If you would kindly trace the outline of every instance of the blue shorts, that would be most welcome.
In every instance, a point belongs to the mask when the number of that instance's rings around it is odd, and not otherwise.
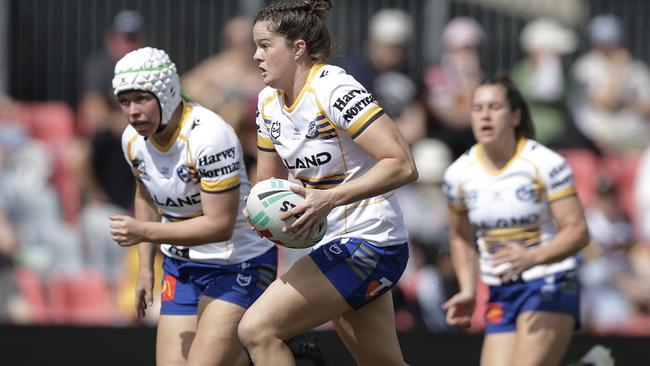
[[[357,309],[370,302],[392,288],[397,282],[405,269],[409,254],[407,244],[384,247],[377,247],[364,240],[356,238],[345,238],[334,240],[315,249],[309,254],[316,264],[352,308]]]
[[[161,289],[161,315],[196,315],[201,296],[206,296],[236,304],[248,308],[262,293],[276,277],[277,267],[277,247],[273,246],[270,250],[259,256],[238,264],[223,265],[180,260],[165,256],[163,262],[164,274]]]
[[[512,332],[516,330],[516,320],[520,314],[529,311],[539,311],[565,313],[574,317],[576,322],[575,328],[579,328],[579,290],[576,271],[563,272],[527,282],[517,281],[497,286],[489,286],[489,297],[485,312],[486,333]]]

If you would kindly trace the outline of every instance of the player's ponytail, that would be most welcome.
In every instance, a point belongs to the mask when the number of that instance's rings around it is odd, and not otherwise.
[[[316,62],[320,61],[325,62],[330,55],[331,43],[331,39],[329,31],[325,22],[325,14],[331,7],[333,3],[329,0],[280,0],[272,3],[261,9],[256,16],[254,22],[263,21],[268,21],[270,24],[270,30],[279,34],[291,42],[300,39],[304,40],[307,46],[307,50],[312,60]]]

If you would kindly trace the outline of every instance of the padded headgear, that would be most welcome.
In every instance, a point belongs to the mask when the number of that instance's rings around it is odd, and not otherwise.
[[[114,76],[112,83],[115,96],[122,92],[136,90],[151,92],[157,98],[161,113],[161,122],[158,131],[167,124],[176,108],[181,103],[180,83],[175,65],[165,51],[149,47],[145,47],[127,53],[123,58],[116,63]]]

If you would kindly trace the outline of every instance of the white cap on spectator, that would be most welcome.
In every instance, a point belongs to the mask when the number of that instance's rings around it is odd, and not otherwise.
[[[522,29],[520,40],[523,48],[527,53],[538,52],[549,52],[561,55],[569,54],[575,51],[577,46],[577,40],[574,32],[570,29],[565,27],[556,21],[549,18],[539,18],[529,23]]]
[[[623,28],[620,19],[614,15],[609,14],[607,15],[600,15],[593,18],[588,26],[589,39],[592,45],[611,44],[618,44],[622,41],[623,35]]]
[[[485,36],[483,29],[476,20],[468,17],[456,17],[447,23],[443,31],[442,40],[446,48],[451,48],[453,49],[469,47],[479,47],[483,41]]]
[[[444,171],[448,168],[452,161],[452,155],[450,150],[445,143],[436,139],[427,138],[419,141],[412,148],[412,152],[419,175],[418,182],[424,183],[435,184],[442,182]]]
[[[370,21],[369,30],[370,38],[380,42],[392,44],[404,44],[410,41],[413,35],[413,22],[411,16],[405,11],[398,9],[384,9],[373,15]]]

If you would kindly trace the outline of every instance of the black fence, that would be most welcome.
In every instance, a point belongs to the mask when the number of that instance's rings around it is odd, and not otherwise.
[[[0,364],[28,366],[35,365],[95,365],[155,365],[155,329],[146,327],[118,328],[42,327],[0,326],[0,341],[2,352]],[[412,366],[422,366],[427,365],[446,366],[479,365],[482,337],[478,335],[452,334],[426,334],[411,333],[399,335],[401,347],[406,360]],[[650,365],[650,338],[597,337],[582,335],[576,335],[562,365],[576,362],[591,348],[599,344],[611,349],[617,366]],[[354,361],[333,330],[312,333],[325,359],[325,365],[354,365]],[[309,359],[298,360],[298,365],[317,365]]]
[[[220,50],[222,27],[227,19],[240,14],[254,15],[264,0],[8,0],[8,92],[15,98],[23,100],[64,100],[74,107],[79,96],[80,72],[84,59],[94,50],[101,49],[105,31],[115,14],[122,9],[136,9],[144,15],[149,44],[166,49],[176,62],[181,73],[189,69],[204,58]],[[486,28],[488,39],[483,54],[486,71],[508,70],[522,55],[519,43],[519,32],[532,15],[509,12],[495,4],[517,3],[512,1],[492,0],[338,0],[329,15],[329,21],[336,43],[334,63],[347,55],[364,51],[368,21],[372,14],[383,8],[394,7],[404,9],[413,15],[415,21],[416,37],[409,51],[408,71],[417,80],[424,66],[440,52],[439,34],[446,20],[457,15],[473,16]],[[645,61],[650,61],[650,43],[647,35],[650,28],[650,2],[642,0],[586,0],[565,3],[583,4],[579,10],[585,14],[571,26],[583,30],[585,21],[595,14],[613,13],[622,17],[627,35],[626,40],[634,55]],[[529,4],[542,4],[550,0],[517,0]]]

